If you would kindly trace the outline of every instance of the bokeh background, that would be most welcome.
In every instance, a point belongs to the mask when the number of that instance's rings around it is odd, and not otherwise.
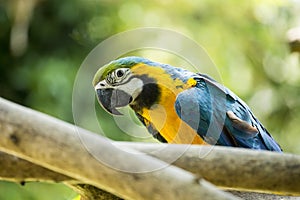
[[[299,54],[290,52],[287,37],[288,30],[294,27],[300,26],[300,0],[255,0],[247,1],[229,0],[225,1],[213,0],[203,0],[199,1],[189,0],[182,1],[164,0],[143,1],[99,0],[0,0],[0,96],[7,99],[67,121],[73,124],[72,107],[72,95],[73,83],[78,69],[86,56],[97,44],[114,34],[134,28],[145,27],[158,27],[167,28],[181,33],[193,39],[206,50],[217,67],[224,84],[246,101],[257,116],[281,145],[285,152],[300,154],[300,75]],[[76,194],[62,184],[28,183],[23,186],[17,184],[0,181],[0,200],[26,200],[71,199],[76,198]],[[108,132],[107,136],[115,140],[134,140],[129,135],[125,134],[116,126],[110,123],[110,116],[103,113],[97,105],[98,111],[105,122]],[[148,51],[142,53],[145,57],[154,55],[161,61],[178,66],[174,60],[161,54]]]

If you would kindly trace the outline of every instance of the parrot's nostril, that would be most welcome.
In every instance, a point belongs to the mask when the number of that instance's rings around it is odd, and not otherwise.
[[[100,83],[100,86],[104,87],[105,85],[106,84]]]

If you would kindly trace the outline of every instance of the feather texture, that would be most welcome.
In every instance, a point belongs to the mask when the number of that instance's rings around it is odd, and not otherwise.
[[[234,146],[254,149],[258,149],[274,151],[281,151],[280,147],[268,132],[253,114],[247,105],[231,91],[210,78],[198,74],[193,77],[198,83],[195,87],[181,92],[177,97],[175,104],[175,109],[180,118],[191,126],[207,142],[213,144],[227,146]]]

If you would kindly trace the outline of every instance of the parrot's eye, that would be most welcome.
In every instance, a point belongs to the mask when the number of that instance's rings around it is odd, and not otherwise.
[[[120,69],[116,71],[116,74],[118,78],[120,78],[124,75],[124,71]]]
[[[126,78],[126,77],[129,73],[130,70],[127,68],[119,68],[121,69],[116,69],[116,70],[107,75],[106,80],[109,84],[114,85],[119,83]]]

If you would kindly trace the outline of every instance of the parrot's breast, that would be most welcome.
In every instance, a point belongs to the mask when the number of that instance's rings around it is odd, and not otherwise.
[[[147,74],[147,76],[155,81],[159,90],[159,99],[150,107],[145,107],[138,111],[135,111],[148,121],[152,123],[155,128],[160,134],[168,143],[187,144],[206,144],[202,138],[197,134],[197,132],[186,123],[180,119],[175,110],[175,103],[177,95],[181,92],[191,87],[195,84],[193,79],[189,80],[185,83],[179,79],[172,78],[170,74],[165,72],[162,68],[157,67],[153,67],[147,66],[146,68],[141,65],[138,65],[131,70],[136,74]],[[150,71],[147,73],[148,69]]]
[[[161,135],[168,143],[185,144],[203,144],[205,143],[195,130],[190,127],[190,126],[180,119],[176,113],[174,108],[175,98],[169,98],[167,102],[162,102],[159,104],[154,105],[149,109],[143,109],[141,115],[147,120],[152,123]]]

